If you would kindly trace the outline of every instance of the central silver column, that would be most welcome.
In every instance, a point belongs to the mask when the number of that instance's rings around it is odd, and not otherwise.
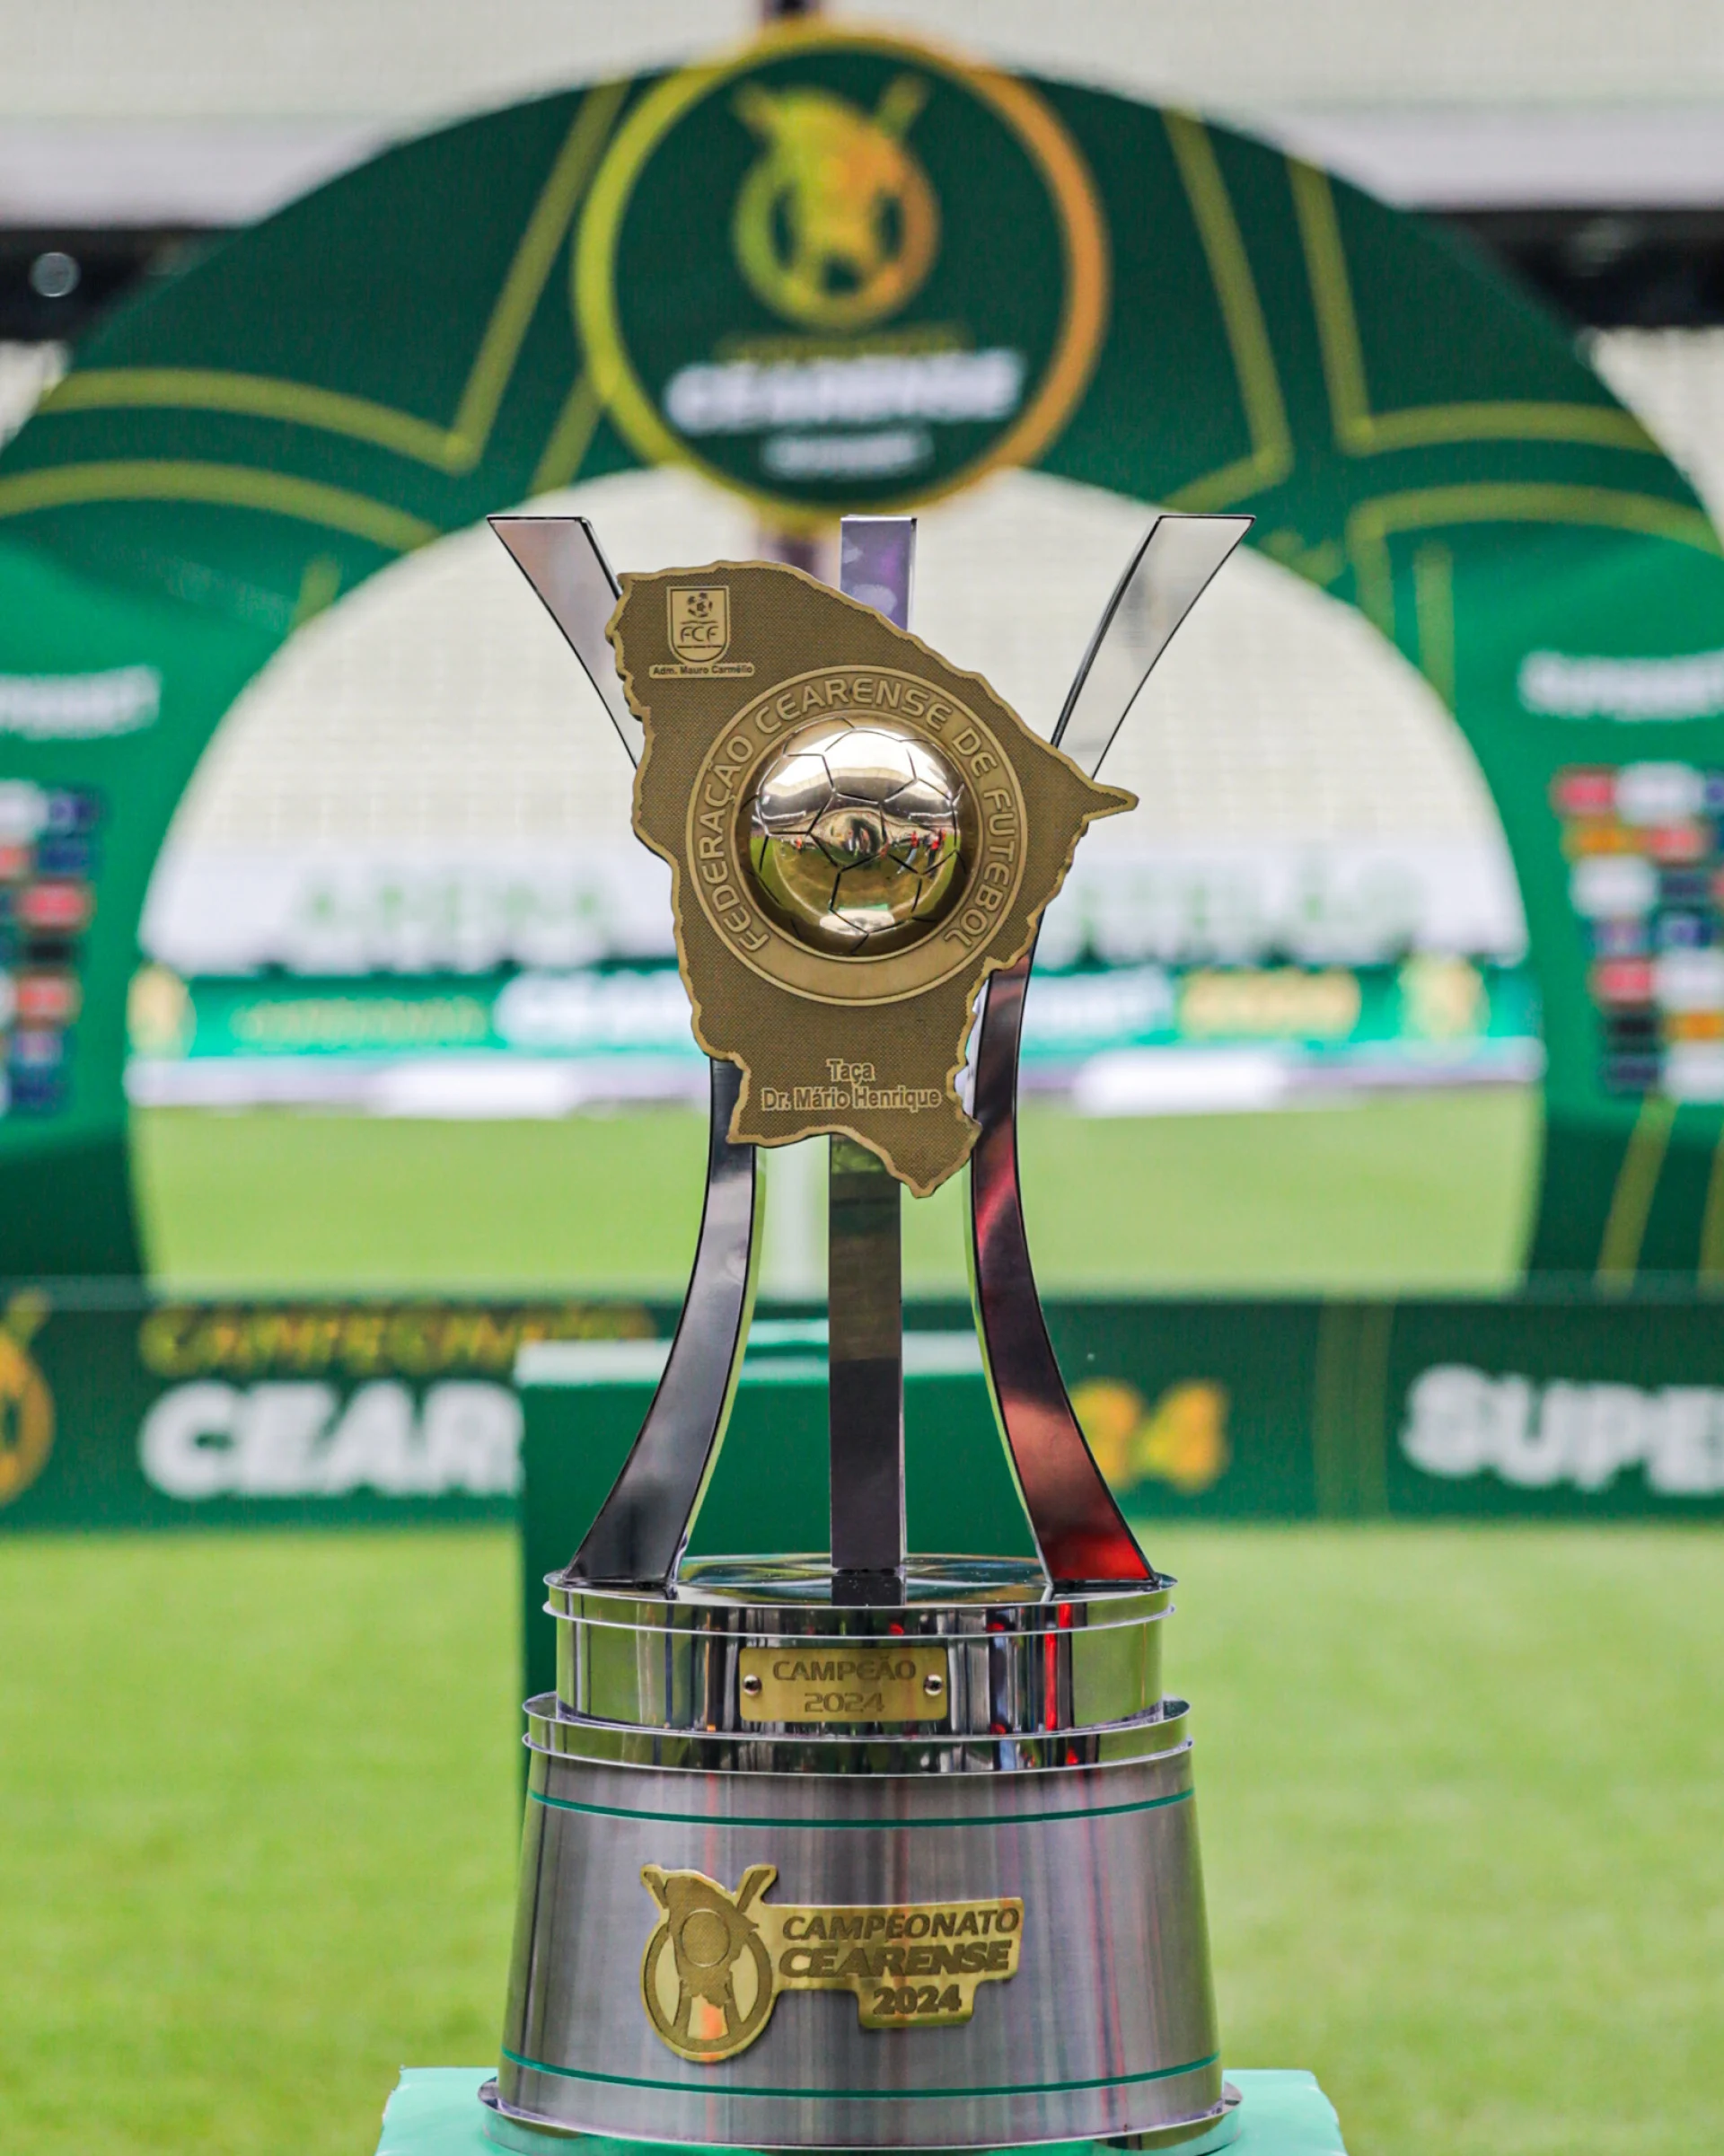
[[[902,1204],[899,1184],[875,1155],[850,1139],[830,1140],[829,1252],[829,1420],[831,1474],[830,1538],[837,1600],[877,1604],[901,1600],[906,1545],[902,1327]]]
[[[875,1155],[850,1139],[830,1140],[828,1298],[829,1331],[830,1538],[836,1601],[893,1605],[902,1598],[906,1536],[902,1341],[902,1194],[897,1182]],[[848,517],[840,527],[840,589],[908,628],[913,586],[916,523],[911,517]]]

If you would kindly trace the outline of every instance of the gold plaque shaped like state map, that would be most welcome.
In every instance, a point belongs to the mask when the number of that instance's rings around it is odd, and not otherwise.
[[[745,1078],[729,1132],[733,1141],[779,1146],[820,1132],[844,1132],[869,1148],[919,1196],[963,1166],[977,1131],[954,1095],[976,996],[987,975],[1024,955],[1090,820],[1135,805],[1130,793],[1096,784],[1027,727],[978,675],[960,671],[870,609],[787,566],[720,563],[626,578],[610,632],[628,699],[646,731],[634,795],[637,834],[672,865],[677,949],[701,1048],[741,1066]]]

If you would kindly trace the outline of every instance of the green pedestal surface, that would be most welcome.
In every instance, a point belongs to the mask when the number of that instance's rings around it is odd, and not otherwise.
[[[405,2068],[386,2106],[376,2156],[497,2156],[496,2146],[486,2136],[477,2090],[495,2072],[491,2067]],[[1239,2156],[1346,2156],[1336,2113],[1311,2073],[1298,2070],[1229,2071],[1227,2076],[1242,2091],[1241,2129],[1228,2153]],[[656,2145],[590,2139],[583,2144],[591,2156],[631,2156]],[[1101,2156],[1106,2144],[1076,2143],[1043,2146],[1037,2156]]]

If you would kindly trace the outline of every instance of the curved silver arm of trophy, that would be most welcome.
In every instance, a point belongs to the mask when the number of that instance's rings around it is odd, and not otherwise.
[[[1057,1586],[1153,1576],[1088,1448],[1058,1369],[1033,1272],[1022,1206],[1016,1126],[1017,1073],[1025,1002],[1034,946],[1014,965],[990,976],[975,1038],[972,1113],[981,1129],[971,1161],[972,1276],[978,1327],[991,1388],[1044,1565]],[[1078,670],[1051,737],[1093,779],[1158,658],[1210,580],[1250,529],[1250,516],[1163,515],[1152,524],[1119,582]]]
[[[569,1568],[569,1575],[594,1585],[664,1584],[674,1571],[713,1465],[744,1350],[752,1300],[761,1217],[755,1148],[732,1144],[727,1133],[742,1081],[737,1066],[715,1060],[711,1065],[708,1177],[699,1237],[675,1336],[661,1380],[625,1465]],[[605,631],[620,592],[589,522],[580,517],[492,516],[490,524],[553,618],[603,701],[632,765],[639,763],[644,731],[625,700]]]
[[[1209,582],[1255,522],[1250,515],[1167,515],[1156,518],[1127,566],[1097,624],[1051,736],[1092,779],[1098,775],[1101,764],[1154,666]]]
[[[737,1066],[713,1060],[708,1180],[697,1251],[670,1355],[644,1421],[620,1473],[565,1576],[591,1585],[666,1586],[676,1570],[716,1459],[744,1352],[755,1288],[761,1208],[756,1148],[731,1143],[726,1134],[743,1080]]]
[[[835,1601],[882,1604],[902,1601],[907,1544],[902,1363],[902,1192],[880,1158],[851,1140],[829,1139],[829,1536]],[[854,516],[840,519],[840,588],[847,596],[871,606],[900,629],[909,629],[913,593],[917,522],[913,516]]]
[[[642,726],[626,703],[605,630],[621,593],[588,520],[576,516],[492,515],[488,521],[558,625],[602,700],[632,765],[638,763],[644,745]]]

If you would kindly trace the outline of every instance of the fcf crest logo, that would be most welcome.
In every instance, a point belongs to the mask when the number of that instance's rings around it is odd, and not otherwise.
[[[726,586],[673,587],[668,594],[670,645],[677,658],[687,665],[712,665],[723,658],[730,639],[729,594]]]

